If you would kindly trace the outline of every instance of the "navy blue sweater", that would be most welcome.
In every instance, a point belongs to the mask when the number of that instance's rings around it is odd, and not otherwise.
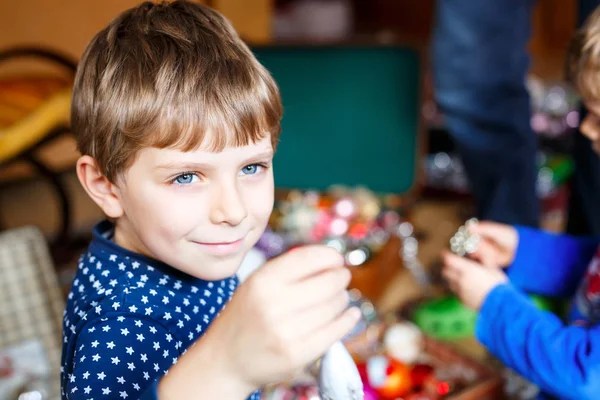
[[[162,263],[121,248],[112,241],[113,225],[106,220],[95,227],[93,240],[85,254],[80,258],[64,316],[61,382],[63,399],[157,399],[157,382],[188,348],[200,337],[230,299],[238,284],[236,277],[210,282],[191,277]],[[256,392],[249,399],[260,400],[260,393]]]

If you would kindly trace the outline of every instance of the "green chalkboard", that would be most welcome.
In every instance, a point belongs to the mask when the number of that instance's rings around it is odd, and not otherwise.
[[[364,185],[377,192],[401,194],[412,188],[415,178],[421,70],[418,53],[410,48],[385,46],[371,47],[351,46],[347,47],[303,46],[283,47],[272,46],[252,48],[258,59],[272,74],[280,87],[284,108],[281,139],[274,162],[276,187],[323,190],[333,184]]]

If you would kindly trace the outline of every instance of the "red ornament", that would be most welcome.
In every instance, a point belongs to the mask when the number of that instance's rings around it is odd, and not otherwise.
[[[349,232],[349,236],[353,238],[354,239],[360,240],[365,238],[369,232],[369,227],[364,223],[355,223],[350,227]]]
[[[443,382],[439,382],[437,387],[437,391],[440,396],[443,396],[449,393],[450,389],[450,385],[446,382],[442,381]]]
[[[368,381],[382,399],[388,400],[392,400],[405,395],[410,392],[412,388],[411,375],[411,371],[408,366],[393,359],[382,356],[377,356],[369,360],[367,367]]]
[[[332,207],[333,203],[332,199],[325,197],[323,197],[319,199],[318,204],[318,208],[321,209],[329,209]]]
[[[433,372],[434,374],[434,369],[432,366],[425,364],[417,364],[412,367],[411,372],[411,379],[414,386],[418,386],[420,387],[424,385],[426,381],[434,377]]]

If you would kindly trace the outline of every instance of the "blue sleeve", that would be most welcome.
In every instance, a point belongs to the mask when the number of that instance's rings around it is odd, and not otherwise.
[[[487,297],[479,314],[476,326],[476,335],[479,341],[506,365],[536,384],[545,392],[562,398],[597,399],[600,392],[600,327],[587,328],[574,326],[566,326],[553,314],[539,310],[523,293],[510,284],[502,284],[493,289]]]
[[[89,323],[82,327],[77,339],[72,372],[68,378],[68,386],[65,392],[67,399],[74,400],[96,398],[109,399],[138,399],[146,390],[145,399],[152,399],[154,383],[175,363],[179,354],[177,341],[165,327],[156,321],[138,316],[111,315],[107,318],[98,319]]]
[[[581,238],[565,235],[560,235],[523,227],[516,227],[519,237],[519,242],[514,261],[507,271],[509,279],[514,285],[527,292],[558,297],[568,297],[572,296],[585,272],[588,264],[598,247],[599,239],[590,237]]]

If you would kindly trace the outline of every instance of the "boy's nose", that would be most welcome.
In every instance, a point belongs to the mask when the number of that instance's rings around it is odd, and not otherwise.
[[[213,224],[223,224],[223,223],[234,226],[239,225],[247,216],[247,211],[241,195],[236,185],[222,185],[215,189],[215,192],[213,198],[213,203],[210,214],[210,219]]]

